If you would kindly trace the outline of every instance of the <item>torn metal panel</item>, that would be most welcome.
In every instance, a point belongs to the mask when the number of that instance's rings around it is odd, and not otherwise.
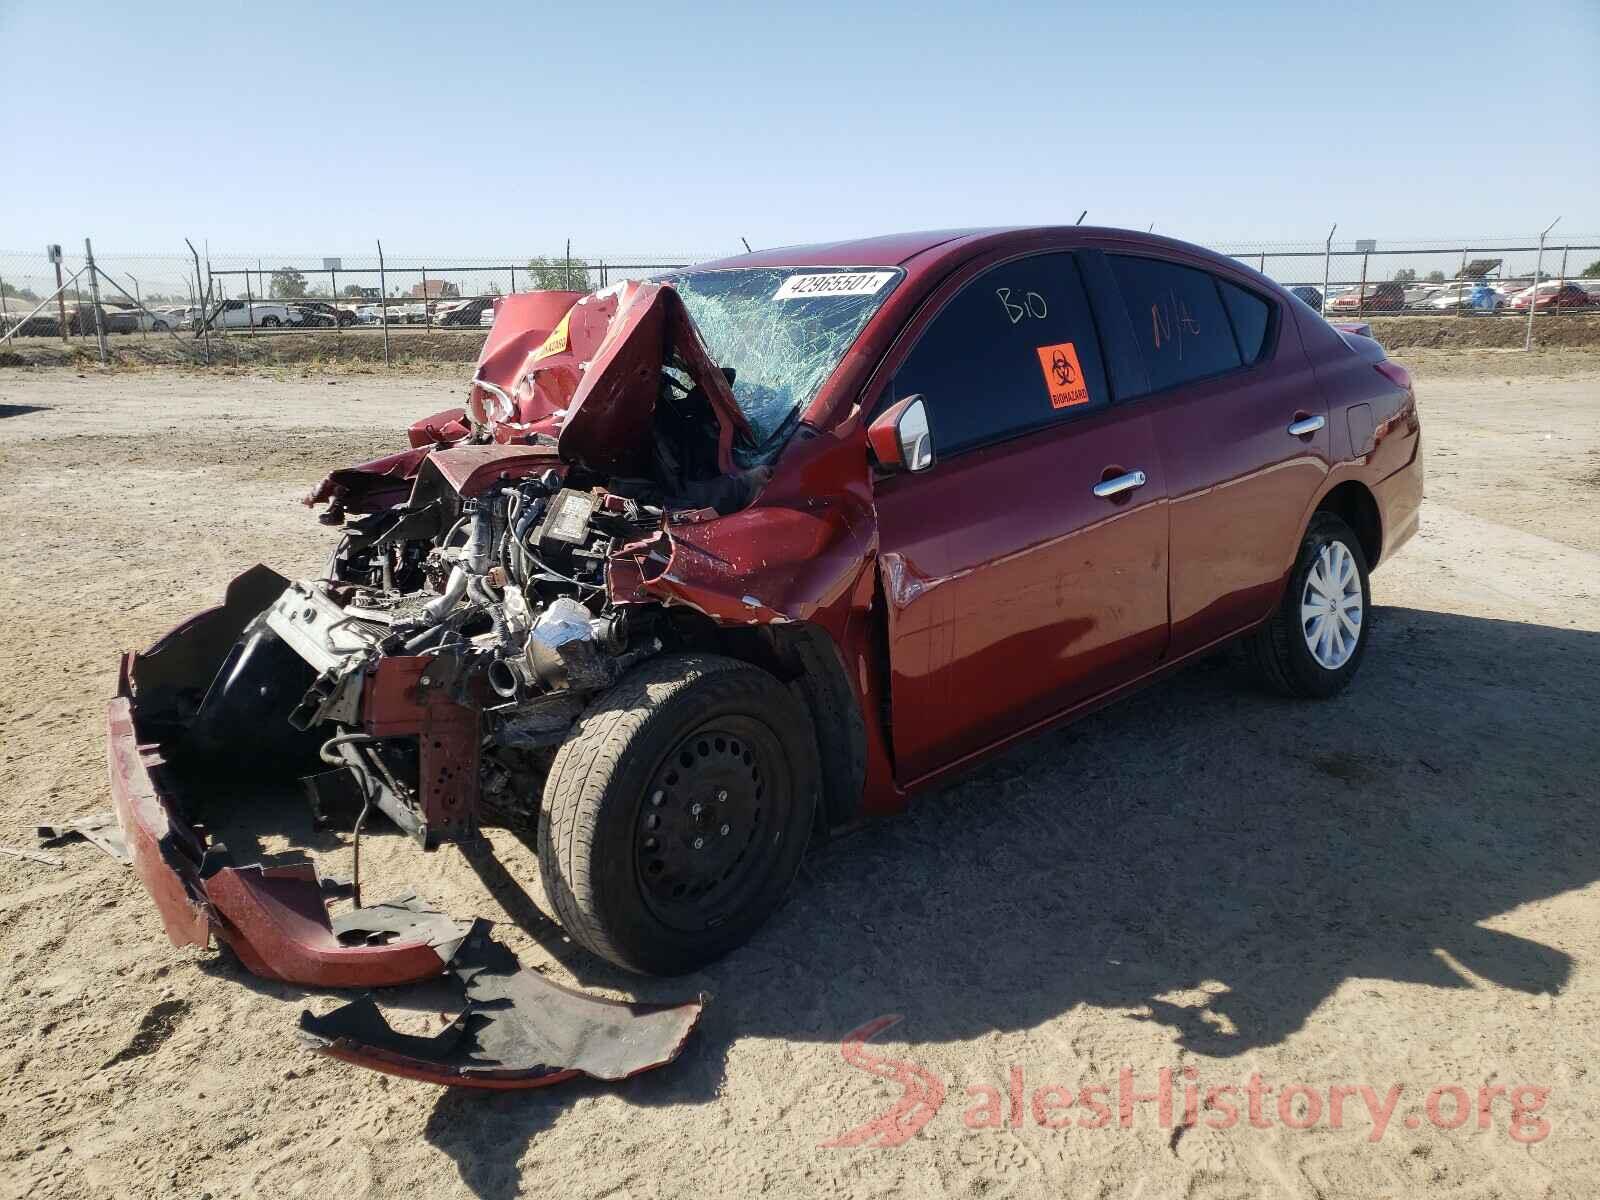
[[[401,1034],[389,1027],[371,996],[319,1017],[303,1011],[300,1022],[302,1041],[317,1052],[377,1071],[447,1086],[510,1089],[544,1087],[582,1075],[612,1082],[673,1062],[698,1022],[707,997],[676,1005],[626,1003],[593,997],[553,984],[537,972],[522,969],[512,951],[492,940],[481,921],[463,944],[450,970],[465,987],[466,1008],[433,1038]]]
[[[42,824],[37,827],[36,834],[44,846],[54,846],[70,840],[81,839],[88,841],[124,865],[131,865],[132,859],[115,812],[109,810],[51,824]]]
[[[339,510],[360,513],[378,512],[405,501],[410,492],[416,471],[429,454],[429,446],[423,446],[332,471],[301,500],[308,507],[326,501],[337,505]]]
[[[750,425],[739,406],[726,376],[711,360],[680,296],[672,287],[657,283],[629,283],[620,290],[620,304],[590,362],[586,363],[558,440],[562,456],[593,469],[640,473],[648,469],[652,424],[662,365],[677,363],[703,394],[719,426],[718,464],[724,474],[734,471],[731,450],[734,435],[751,435]]]

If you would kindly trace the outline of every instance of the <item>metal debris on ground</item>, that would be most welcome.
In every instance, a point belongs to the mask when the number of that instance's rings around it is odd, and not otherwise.
[[[46,865],[59,868],[65,865],[61,858],[38,851],[8,847],[0,847],[0,854],[36,862]]]
[[[77,839],[87,840],[124,865],[131,865],[132,859],[124,836],[113,810],[99,812],[50,824],[37,825],[36,834],[43,846],[52,847]]]

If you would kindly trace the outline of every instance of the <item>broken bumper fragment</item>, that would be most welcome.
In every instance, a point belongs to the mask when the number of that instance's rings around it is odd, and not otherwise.
[[[260,567],[236,580],[224,605],[193,617],[143,654],[123,657],[116,695],[107,705],[107,759],[114,806],[135,869],[157,905],[168,936],[175,945],[209,946],[213,937],[229,946],[248,969],[264,978],[313,987],[378,987],[412,982],[440,975],[468,927],[429,909],[411,896],[330,919],[313,865],[238,867],[188,819],[178,772],[163,754],[156,737],[142,731],[141,699],[156,704],[192,675],[203,690],[221,657],[217,648],[230,646],[259,605],[261,590],[280,578]]]
[[[465,987],[465,1009],[434,1037],[401,1034],[388,1026],[375,1000],[368,996],[320,1017],[304,1012],[300,1024],[302,1042],[317,1052],[381,1072],[441,1085],[494,1089],[524,1089],[551,1085],[582,1075],[606,1081],[620,1080],[672,1062],[699,1021],[705,998],[674,1005],[624,1003],[593,997],[554,984],[535,971],[521,969],[512,951],[489,938],[487,927],[480,922],[465,940],[449,970]]]

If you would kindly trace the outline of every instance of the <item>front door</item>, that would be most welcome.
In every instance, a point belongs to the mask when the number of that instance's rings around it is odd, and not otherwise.
[[[1163,472],[1147,412],[1110,406],[1098,334],[1071,254],[1033,255],[989,268],[955,293],[935,315],[898,371],[883,403],[920,393],[928,409],[935,464],[923,472],[882,477],[876,488],[884,597],[888,606],[892,743],[898,779],[904,785],[1149,671],[1159,662],[1167,640],[1167,518]]]

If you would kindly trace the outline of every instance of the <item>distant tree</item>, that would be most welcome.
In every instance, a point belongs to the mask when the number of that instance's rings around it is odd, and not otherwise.
[[[9,298],[13,298],[37,304],[40,298],[36,293],[26,287],[18,288],[11,284],[0,282],[0,293]]]
[[[1596,260],[1583,269],[1580,275],[1581,278],[1600,278],[1600,260]]]
[[[1426,281],[1430,283],[1442,283],[1446,282],[1446,276],[1444,272],[1440,270],[1434,270],[1427,275]]]
[[[341,289],[340,295],[345,298],[359,299],[364,298],[364,291],[362,287],[358,285],[350,284]]]
[[[288,266],[273,271],[271,279],[270,294],[273,298],[285,299],[304,298],[307,293],[307,280],[301,272]]]
[[[532,290],[570,290],[587,292],[593,289],[587,268],[581,260],[536,256],[529,261],[528,268]]]
[[[1414,269],[1408,268],[1401,268],[1396,271],[1393,276],[1393,281],[1401,283],[1414,283],[1416,280],[1416,273]]]

